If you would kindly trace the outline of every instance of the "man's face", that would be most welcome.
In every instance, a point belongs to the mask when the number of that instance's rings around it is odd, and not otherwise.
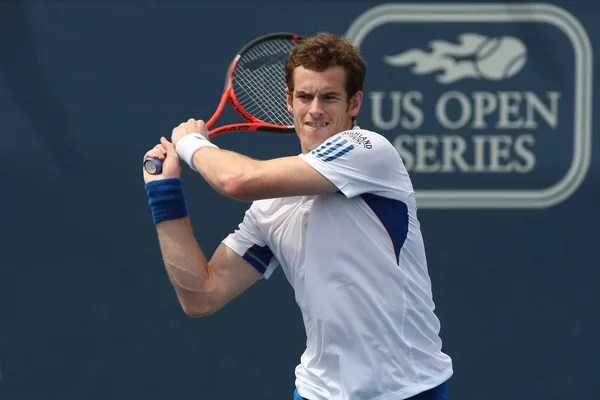
[[[292,96],[286,89],[288,108],[293,114],[295,128],[301,143],[303,153],[308,153],[320,145],[327,139],[338,133],[352,128],[352,118],[358,114],[362,100],[363,93],[358,91],[348,103],[348,99],[345,86],[346,82],[346,73],[342,67],[333,67],[321,72],[310,70],[300,66],[295,69],[293,77],[295,88]]]

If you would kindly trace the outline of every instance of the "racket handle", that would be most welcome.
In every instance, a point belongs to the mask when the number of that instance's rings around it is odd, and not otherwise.
[[[161,173],[162,171],[162,167],[163,161],[152,157],[149,157],[145,159],[143,164],[144,168],[149,174],[153,175],[157,175]]]
[[[162,167],[163,161],[152,157],[149,157],[144,160],[143,164],[144,168],[149,174],[156,175],[160,174],[162,171]],[[210,137],[210,131],[206,128],[207,135]]]

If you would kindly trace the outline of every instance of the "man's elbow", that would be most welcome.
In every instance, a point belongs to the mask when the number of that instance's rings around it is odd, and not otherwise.
[[[182,302],[181,305],[184,312],[187,316],[194,318],[199,318],[208,316],[213,314],[221,308],[207,303],[197,304],[187,304]]]
[[[221,181],[222,194],[233,199],[246,202],[257,200],[255,191],[256,187],[251,180],[246,174],[240,174],[235,176],[229,176]]]
[[[191,294],[187,292],[178,291],[179,302],[184,313],[188,316],[194,318],[206,317],[213,314],[219,310],[224,305],[219,303],[218,297],[213,294],[215,293],[210,294],[205,292],[200,295],[197,293]]]

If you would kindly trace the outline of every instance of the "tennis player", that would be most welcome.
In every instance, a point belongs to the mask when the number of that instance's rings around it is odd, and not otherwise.
[[[328,33],[320,33],[293,49],[286,63],[287,103],[294,120],[302,151],[301,155],[261,161],[219,148],[209,141],[203,121],[190,119],[172,130],[171,143],[165,138],[144,156],[164,160],[162,175],[143,174],[165,266],[183,309],[189,316],[205,316],[215,312],[261,278],[267,279],[279,265],[293,287],[305,323],[307,346],[296,369],[295,399],[324,400],[448,400],[448,382],[453,372],[451,358],[442,351],[439,320],[434,313],[431,285],[412,183],[399,154],[385,137],[354,125],[362,103],[366,65],[356,49],[344,38]],[[217,192],[234,199],[252,202],[237,230],[226,237],[208,262],[193,235],[180,182],[180,158],[201,175]]]

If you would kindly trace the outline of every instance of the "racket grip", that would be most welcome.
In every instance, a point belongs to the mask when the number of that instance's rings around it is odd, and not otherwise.
[[[162,167],[163,161],[152,157],[149,157],[144,160],[143,164],[144,168],[149,174],[156,175],[160,174],[162,171]],[[210,137],[210,131],[206,128],[207,135]]]
[[[144,168],[149,174],[153,175],[157,175],[161,173],[162,171],[162,167],[163,161],[152,157],[149,157],[144,160],[143,164]]]

